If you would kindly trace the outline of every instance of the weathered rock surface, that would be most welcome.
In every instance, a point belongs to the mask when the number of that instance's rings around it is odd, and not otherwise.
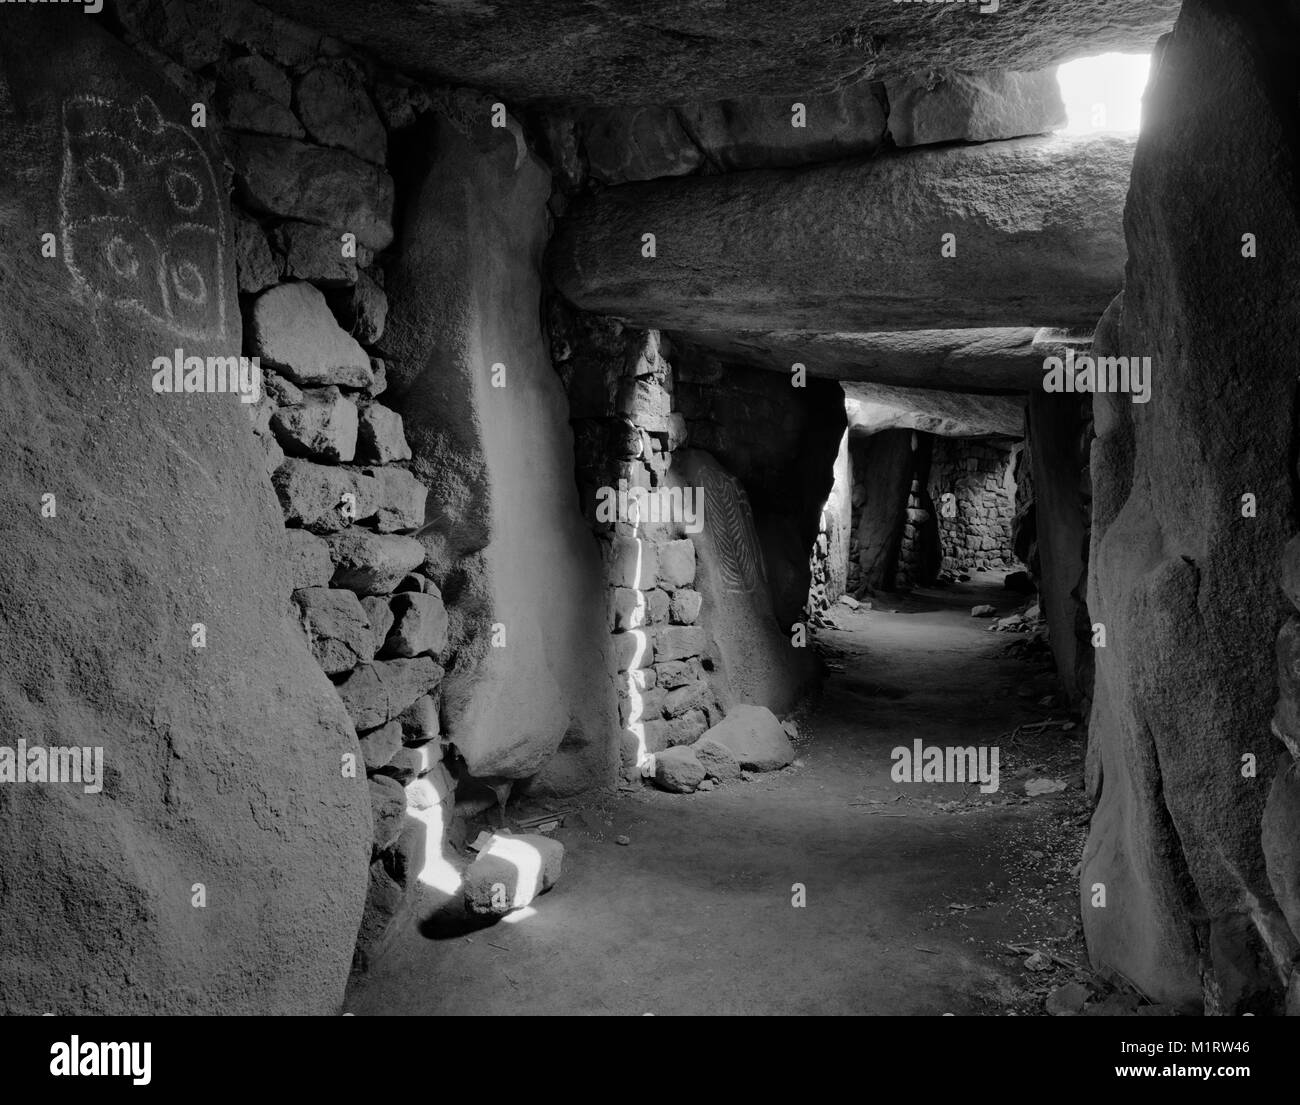
[[[1023,434],[1025,421],[1025,398],[1017,397],[940,391],[866,383],[844,383],[843,388],[850,429],[869,434],[890,429],[910,429],[948,437],[980,437],[994,435],[1017,437]]]
[[[291,85],[287,74],[259,54],[230,59],[219,67],[217,75],[218,87],[217,108],[224,125],[229,129],[290,138],[301,138],[306,133],[290,107]]]
[[[608,735],[617,730],[617,705],[605,627],[604,580],[596,550],[575,503],[573,439],[566,400],[538,325],[541,250],[545,237],[550,175],[517,141],[512,130],[492,128],[487,109],[455,124],[437,111],[425,116],[411,137],[427,151],[413,171],[395,260],[385,271],[391,311],[384,339],[389,387],[384,400],[401,414],[413,456],[412,470],[429,488],[427,524],[419,536],[429,554],[428,574],[443,588],[457,658],[442,687],[442,724],[474,775],[534,777],[533,790],[581,789],[613,780],[616,754]],[[490,386],[493,363],[504,365],[506,387]]]
[[[873,154],[883,140],[886,114],[874,89],[865,82],[834,92],[800,96],[802,126],[796,126],[792,100],[787,97],[761,97],[695,103],[678,109],[686,128],[712,165],[727,171],[786,166]]]
[[[757,89],[798,99],[812,90],[835,88],[862,78],[887,78],[934,69],[960,68],[976,72],[1014,68],[1042,69],[1072,57],[1115,51],[1147,52],[1158,35],[1169,29],[1179,8],[1176,0],[1042,0],[1027,8],[1005,3],[983,15],[970,4],[887,4],[865,9],[852,0],[831,0],[800,10],[796,19],[781,0],[757,0],[737,8],[667,0],[635,6],[600,8],[570,0],[534,5],[513,0],[469,13],[458,7],[412,7],[397,0],[372,0],[340,9],[302,0],[269,0],[268,7],[372,50],[403,70],[493,89],[512,101],[565,100],[592,103],[663,103],[723,99]]]
[[[412,657],[425,653],[437,656],[447,645],[448,618],[444,605],[439,594],[408,593],[394,595],[389,604],[394,616],[394,622],[385,645],[385,655],[400,657]]]
[[[692,625],[697,621],[703,601],[702,597],[698,591],[684,589],[675,591],[672,596],[669,613],[669,617],[673,624],[682,625]]]
[[[398,719],[402,728],[404,740],[411,744],[438,739],[440,732],[440,722],[436,703],[432,695],[425,695],[401,712]]]
[[[338,1014],[362,910],[371,834],[365,781],[342,777],[341,756],[358,751],[351,724],[286,611],[292,581],[283,555],[282,521],[242,406],[230,396],[154,394],[148,385],[150,360],[180,345],[193,356],[239,356],[241,337],[220,162],[190,123],[190,103],[76,6],[7,7],[0,44],[0,352],[7,392],[0,410],[0,480],[6,501],[20,505],[1,529],[0,726],[34,745],[103,747],[102,791],[71,784],[0,787],[6,845],[0,853],[0,1011],[13,1015]],[[205,281],[204,304],[164,303],[157,292],[169,275],[150,243],[166,241],[184,222],[193,228],[171,244]],[[104,148],[93,131],[101,126],[117,134],[127,182],[121,196],[97,192],[83,167]],[[166,158],[200,183],[197,210],[179,211],[145,157]],[[137,250],[139,270],[131,277],[101,263],[103,217],[112,217]],[[32,247],[34,227],[55,230],[59,197],[77,253],[48,260]],[[194,619],[209,622],[208,649],[191,650],[187,628]],[[194,882],[206,885],[206,909],[191,905]],[[56,495],[57,515],[40,517],[45,494]],[[60,182],[66,146],[74,171]]]
[[[1123,302],[1098,334],[1099,353],[1153,357],[1152,401],[1134,405],[1126,395],[1095,396],[1094,497],[1088,608],[1107,629],[1107,647],[1097,650],[1097,686],[1090,723],[1089,782],[1099,794],[1079,877],[1084,925],[1093,963],[1116,969],[1150,995],[1184,1010],[1228,1014],[1277,1010],[1296,943],[1273,896],[1261,846],[1261,821],[1278,746],[1268,734],[1276,684],[1272,643],[1280,623],[1276,574],[1290,522],[1295,361],[1300,322],[1293,292],[1300,228],[1293,199],[1298,152],[1293,123],[1296,70],[1282,43],[1295,40],[1295,23],[1202,0],[1186,0],[1176,32],[1153,65],[1126,216],[1130,258]],[[1206,149],[1216,149],[1214,188],[1185,187],[1203,170]],[[1243,519],[1239,503],[1244,488],[1277,507]],[[1249,361],[1249,387],[1224,386],[1225,366],[1241,366]],[[1248,229],[1275,248],[1244,258],[1241,235]],[[1254,777],[1242,773],[1247,753],[1258,759]],[[1105,887],[1106,909],[1092,905],[1098,885]],[[1276,89],[1289,88],[1285,110]]]
[[[406,806],[406,795],[401,785],[393,779],[381,775],[367,779],[367,786],[370,792],[373,823],[372,845],[375,853],[381,852],[396,842],[401,832]]]
[[[290,139],[233,133],[226,138],[242,201],[254,212],[316,224],[355,234],[358,243],[376,251],[387,247],[393,239],[392,216],[394,190],[392,178],[383,170],[341,150],[326,149]]]
[[[892,590],[896,572],[899,542],[906,519],[908,496],[913,477],[914,464],[910,430],[890,429],[869,436],[861,446],[855,469],[867,474],[857,533],[858,551],[859,589],[865,592]]]
[[[308,457],[331,462],[348,462],[354,458],[357,443],[359,418],[355,403],[343,396],[335,386],[305,392],[301,405],[278,408],[271,418],[271,426],[286,453],[293,456]]]
[[[696,570],[696,557],[694,545],[688,537],[664,543],[657,551],[657,579],[663,587],[673,589],[690,586],[694,581]]]
[[[260,357],[264,366],[279,371],[296,383],[315,386],[338,385],[354,388],[365,387],[374,381],[369,357],[357,342],[337,325],[322,293],[307,282],[295,282],[272,288],[258,297],[252,308],[250,334],[253,352]]]
[[[654,782],[662,789],[677,793],[692,793],[705,778],[706,770],[690,746],[678,745],[655,752],[655,769]]]
[[[1121,221],[1133,150],[1131,139],[1107,136],[1028,138],[982,145],[943,147],[793,170],[767,170],[649,182],[605,190],[577,204],[560,223],[549,254],[558,289],[578,307],[638,324],[687,331],[802,329],[838,331],[1030,326],[1048,318],[1058,325],[1092,325],[1122,285],[1126,255]],[[642,235],[655,235],[655,257],[644,258]],[[944,244],[955,245],[955,256],[942,256]]]
[[[298,115],[311,137],[322,145],[343,148],[372,163],[383,165],[387,155],[387,135],[355,65],[348,61],[340,59],[320,62],[300,78],[295,89],[294,99]]]
[[[285,529],[284,539],[287,550],[287,566],[294,588],[326,586],[334,570],[327,541],[303,529]]]
[[[1088,397],[1044,393],[1041,388],[1030,393],[1028,409],[1029,444],[1032,464],[1041,610],[1049,625],[1049,642],[1064,689],[1074,703],[1091,696],[1092,682],[1091,622],[1086,605],[1086,565],[1089,501],[1081,496],[1080,485],[1087,482],[1088,444],[1084,429],[1092,409]]]
[[[337,685],[337,691],[358,729],[362,731],[379,727],[394,719],[419,698],[437,686],[442,679],[443,671],[429,656],[376,662],[359,667]]]
[[[372,516],[378,508],[380,498],[378,481],[353,470],[321,464],[298,458],[288,458],[272,473],[272,483],[280,500],[286,523],[293,526],[301,526],[318,534],[330,534],[345,528],[353,521]],[[356,516],[349,517],[354,507]]]
[[[345,251],[344,237],[335,229],[289,219],[278,225],[272,233],[277,253],[283,258],[283,274],[287,280],[308,281],[321,288],[342,288],[355,284],[358,275],[356,250]]]
[[[795,750],[776,716],[764,707],[742,703],[732,707],[725,718],[706,732],[700,743],[713,742],[729,750],[741,768],[754,771],[768,771],[780,769],[795,760]]]
[[[698,761],[703,767],[708,776],[722,782],[734,781],[740,779],[741,769],[740,764],[729,746],[707,735],[696,741],[692,748]]]
[[[594,178],[605,183],[614,184],[689,174],[704,164],[704,155],[683,127],[679,115],[670,107],[647,106],[615,111],[597,111],[583,121],[583,138],[590,171]]]
[[[372,772],[378,770],[390,761],[402,745],[403,730],[398,721],[394,720],[360,736],[359,741],[366,770]]]
[[[708,651],[708,640],[703,630],[699,627],[671,627],[660,627],[653,635],[655,646],[655,658],[657,662],[680,661],[703,655]]]
[[[293,597],[301,612],[304,625],[307,629],[313,655],[326,673],[332,675],[345,673],[361,662],[371,660],[374,655],[373,634],[364,610],[353,591],[313,586],[295,591]]]
[[[377,534],[354,529],[330,536],[329,541],[335,569],[330,585],[349,588],[361,595],[381,595],[392,591],[406,574],[423,563],[426,553],[419,541],[409,537],[386,534]]]
[[[800,97],[803,110],[797,121],[790,98],[760,97],[699,102],[677,108],[662,106],[592,110],[580,116],[579,128],[591,175],[603,183],[616,184],[689,174],[706,165],[715,172],[793,165],[873,153],[881,143],[885,128],[885,110],[869,85],[859,84],[840,91]]]
[[[559,841],[537,834],[497,834],[465,871],[462,890],[467,910],[476,914],[503,914],[528,905],[538,896],[553,887],[561,876],[564,847]]]
[[[673,397],[689,424],[692,447],[710,454],[739,481],[747,495],[762,554],[767,586],[778,625],[788,627],[798,620],[808,598],[811,579],[809,551],[819,531],[823,507],[832,488],[834,464],[846,424],[844,394],[838,385],[823,379],[806,380],[803,387],[791,388],[791,377],[706,358],[702,363],[684,352],[676,358]]]
[[[1262,841],[1270,883],[1276,899],[1293,933],[1300,934],[1300,766],[1294,761],[1274,778],[1262,824]]]
[[[428,491],[422,482],[404,468],[365,468],[364,475],[376,482],[378,499],[374,516],[376,527],[381,533],[415,530],[424,523]]]
[[[344,289],[330,293],[329,298],[331,306],[340,322],[356,340],[365,345],[373,345],[382,337],[386,323],[387,309],[387,298],[381,286],[363,268],[356,272],[356,281]]]
[[[1037,72],[997,71],[974,73],[950,72],[916,75],[887,83],[889,130],[896,145],[902,147],[953,141],[979,142],[1048,133],[1061,127],[1068,121],[1054,68]]]
[[[1070,336],[1066,331],[1040,327],[1009,327],[864,333],[816,332],[791,330],[758,332],[692,332],[691,340],[718,352],[737,354],[747,363],[789,375],[794,364],[804,364],[810,376],[897,386],[959,391],[1021,392],[1042,386],[1044,357],[1058,354]],[[1090,340],[1095,320],[1079,333],[1079,342],[1085,345]]]
[[[234,217],[234,235],[235,257],[239,291],[245,293],[257,293],[277,283],[281,274],[280,269],[272,255],[265,233],[255,221],[241,214]]]
[[[746,494],[737,481],[708,454],[694,449],[674,453],[670,483],[703,488],[703,529],[692,537],[697,556],[695,586],[703,598],[697,626],[663,626],[655,632],[655,660],[682,660],[710,653],[718,658],[710,680],[724,708],[734,701],[757,703],[781,710],[789,709],[813,677],[813,665],[806,649],[795,648],[776,620],[764,557]]]
[[[373,595],[361,598],[361,605],[365,611],[373,633],[375,654],[379,653],[394,622],[394,618],[387,598]],[[331,560],[331,575],[333,567]]]

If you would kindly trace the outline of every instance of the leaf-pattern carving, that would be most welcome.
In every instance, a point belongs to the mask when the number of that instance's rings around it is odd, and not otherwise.
[[[734,477],[707,467],[702,470],[707,511],[707,522],[712,536],[724,589],[733,593],[749,593],[766,584],[764,565],[750,508],[743,488]]]

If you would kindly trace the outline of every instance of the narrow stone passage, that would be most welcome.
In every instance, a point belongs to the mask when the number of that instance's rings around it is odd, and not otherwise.
[[[1032,678],[1024,661],[1003,655],[1014,634],[988,632],[989,621],[970,618],[971,606],[990,602],[1005,616],[1025,602],[1000,586],[1001,572],[943,591],[920,591],[883,610],[834,608],[844,631],[824,630],[820,642],[834,670],[821,697],[801,723],[800,757],[790,769],[689,797],[644,789],[579,809],[556,834],[566,846],[566,878],[521,921],[433,940],[411,929],[349,996],[345,1008],[358,1014],[484,1014],[997,1013],[1028,1000],[1027,973],[1007,944],[1043,947],[1079,963],[1076,887],[1070,873],[1082,839],[1079,730],[1009,744],[1004,734],[1052,715],[1015,692]],[[972,784],[898,784],[890,778],[891,750],[917,740],[940,746],[1001,745],[1000,790],[986,797]],[[1025,769],[1069,782],[1062,792],[1024,798]],[[806,887],[806,908],[791,906],[796,882]]]

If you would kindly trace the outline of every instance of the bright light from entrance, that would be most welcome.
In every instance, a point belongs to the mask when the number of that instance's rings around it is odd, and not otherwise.
[[[1057,76],[1067,113],[1067,125],[1057,133],[1078,134],[1097,132],[1136,133],[1139,129],[1142,97],[1150,68],[1150,56],[1110,53],[1063,64],[1058,68]]]

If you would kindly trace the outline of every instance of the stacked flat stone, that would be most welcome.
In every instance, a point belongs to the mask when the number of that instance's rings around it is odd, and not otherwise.
[[[292,603],[313,655],[331,681],[355,725],[372,812],[371,876],[356,955],[363,964],[412,903],[428,846],[441,844],[442,802],[451,800],[454,783],[442,762],[438,694],[448,650],[448,617],[437,585],[420,571],[427,554],[413,533],[424,523],[427,488],[408,468],[412,456],[399,412],[384,404],[385,372],[381,351],[387,312],[381,252],[392,243],[393,182],[386,168],[389,127],[411,123],[422,95],[413,85],[375,74],[351,57],[275,56],[273,43],[263,43],[266,51],[225,58],[216,68],[222,134],[235,174],[234,245],[249,353],[260,358],[266,393],[250,413],[283,513],[293,582]]]
[[[1013,525],[1016,504],[1003,483],[1010,457],[1006,448],[962,439],[936,438],[928,489],[938,511],[942,571],[954,573],[1013,566],[1016,561],[1013,545]],[[956,515],[948,518],[941,508],[944,494],[955,495]]]
[[[914,479],[910,488],[905,523],[901,540],[896,575],[896,585],[899,590],[909,590],[921,577],[921,552],[920,527],[929,520],[931,514],[922,507],[919,480]]]
[[[827,516],[823,513],[819,530],[810,557],[810,583],[808,601],[804,611],[804,620],[814,624],[837,597],[830,594],[830,537]]]
[[[595,515],[596,492],[602,487],[660,489],[674,451],[687,445],[686,421],[674,403],[672,370],[655,331],[626,330],[608,320],[557,314],[552,316],[552,352],[570,395],[579,483],[588,520],[602,544],[608,580],[608,621],[618,673],[620,722],[624,726],[620,768],[625,779],[638,778],[637,754],[641,749],[627,726],[641,723],[646,753],[691,744],[724,715],[710,681],[707,637],[699,622],[703,599],[696,587],[696,548],[681,525],[643,523],[636,528],[624,521],[602,522]],[[570,364],[571,350],[584,350],[581,363]]]

